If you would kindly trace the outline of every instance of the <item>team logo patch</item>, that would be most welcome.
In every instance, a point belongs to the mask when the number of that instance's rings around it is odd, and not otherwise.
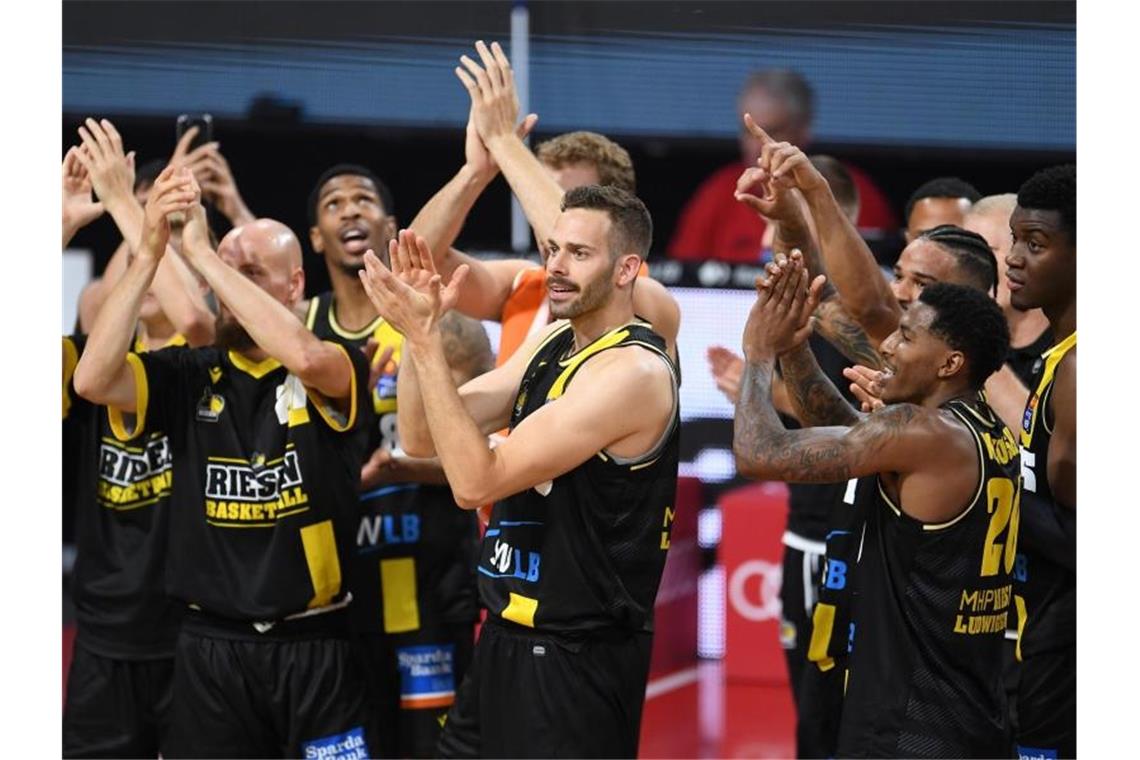
[[[1018,746],[1017,747],[1019,760],[1055,760],[1059,757],[1057,749],[1047,749]]]
[[[312,740],[301,744],[303,756],[307,760],[367,760],[369,756],[362,727],[357,726],[344,733]]]
[[[224,409],[225,403],[225,399],[221,396],[213,393],[207,387],[198,403],[196,413],[197,419],[207,422],[216,422]]]
[[[1023,430],[1028,433],[1032,432],[1032,421],[1034,413],[1038,404],[1038,395],[1034,394],[1029,400],[1023,416]]]
[[[400,647],[396,650],[401,682],[400,705],[402,709],[421,709],[445,707],[455,703],[454,644]]]

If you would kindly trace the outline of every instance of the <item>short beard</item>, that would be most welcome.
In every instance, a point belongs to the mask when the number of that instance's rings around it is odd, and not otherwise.
[[[233,317],[224,317],[220,311],[215,320],[215,345],[222,349],[240,352],[250,350],[258,346],[243,326]]]
[[[595,281],[588,283],[578,291],[578,297],[567,303],[549,301],[551,316],[556,319],[573,319],[582,315],[596,310],[606,305],[613,292],[613,286],[610,279],[611,273],[607,273]]]

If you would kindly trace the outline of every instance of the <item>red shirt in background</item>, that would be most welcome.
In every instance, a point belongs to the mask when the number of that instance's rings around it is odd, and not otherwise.
[[[683,210],[668,249],[669,258],[680,260],[703,260],[712,259],[734,263],[757,263],[761,261],[762,240],[766,224],[752,209],[734,198],[736,183],[744,167],[737,162],[719,169],[702,183]],[[861,232],[898,230],[898,220],[887,199],[864,172],[844,162],[858,190],[860,201],[860,210],[857,225]]]

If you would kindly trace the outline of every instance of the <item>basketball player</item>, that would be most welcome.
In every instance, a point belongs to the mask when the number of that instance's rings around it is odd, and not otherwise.
[[[216,347],[194,349],[179,347],[141,354],[129,352],[131,326],[164,252],[169,232],[167,217],[157,213],[148,219],[141,247],[103,308],[74,376],[75,390],[90,401],[111,406],[112,418],[134,415],[119,422],[124,438],[151,424],[167,432],[174,466],[167,592],[187,605],[175,652],[172,757],[325,756],[334,752],[367,754],[370,736],[363,680],[351,661],[342,575],[356,521],[356,492],[371,413],[367,390],[368,367],[363,355],[316,339],[291,312],[305,287],[299,242],[285,226],[267,219],[231,230],[215,253],[209,243],[199,189],[188,169],[174,171],[187,219],[183,234],[183,256],[213,289],[220,302]]]
[[[68,757],[153,757],[168,751],[174,649],[182,608],[164,594],[172,462],[168,435],[153,425],[125,444],[116,437],[116,416],[76,395],[70,380],[87,342],[83,334],[63,338],[64,459],[65,509],[76,509],[76,554],[72,590],[76,608],[77,636],[67,684],[63,724],[63,754]],[[89,121],[81,134],[83,146],[70,149],[65,164],[77,185],[85,180],[88,204],[93,183],[100,209],[106,209],[136,247],[144,213],[131,189],[131,166],[112,123]],[[166,313],[195,315],[206,308],[196,281],[184,282],[172,268],[186,269],[172,254],[163,268],[170,273],[143,298],[135,340],[135,351],[187,343]],[[178,207],[180,186],[167,170],[157,187],[152,216]]]
[[[470,509],[495,501],[478,565],[481,600],[488,611],[472,664],[445,725],[438,749],[443,756],[636,756],[652,639],[652,612],[671,530],[679,449],[678,377],[662,338],[634,316],[631,291],[651,239],[651,219],[641,200],[615,187],[588,185],[567,192],[548,241],[547,284],[553,316],[560,319],[504,365],[456,390],[446,369],[437,324],[439,313],[455,302],[465,268],[442,290],[424,240],[408,232],[392,248],[393,275],[373,256],[367,257],[366,286],[379,312],[404,334],[410,364],[399,378],[399,423],[404,448],[417,456],[438,453],[459,506]],[[500,446],[490,450],[484,436],[509,424],[512,432]]]
[[[1019,309],[1042,309],[1058,342],[1041,356],[1020,429],[1023,497],[1022,550],[1016,584],[1019,625],[1018,656],[1022,663],[1018,694],[1018,754],[1023,757],[1076,757],[1076,325],[1076,166],[1062,165],[1039,171],[1020,187],[1010,224],[1014,244],[1007,258],[1012,307]]]
[[[999,308],[983,292],[943,283],[925,288],[881,348],[887,369],[883,409],[868,417],[856,414],[822,375],[804,342],[810,330],[808,320],[823,279],[817,278],[809,292],[806,272],[797,254],[777,264],[749,316],[743,339],[748,365],[735,418],[734,443],[738,471],[755,478],[811,483],[866,477],[878,482],[876,489],[861,489],[870,500],[861,546],[848,681],[836,754],[846,757],[999,756],[1008,748],[1000,647],[1009,610],[1017,521],[1017,455],[1012,435],[980,395],[986,378],[1000,366],[1008,347],[1008,332]],[[789,431],[781,423],[770,401],[771,379],[777,359],[804,420],[831,426]],[[842,566],[828,565],[827,574],[844,574]]]
[[[323,172],[310,195],[310,243],[326,264],[333,290],[315,296],[305,304],[305,324],[320,338],[372,351],[371,399],[376,419],[369,446],[370,455],[362,473],[360,522],[348,580],[355,600],[349,609],[355,649],[367,676],[370,698],[384,728],[380,745],[385,756],[424,757],[432,755],[442,724],[470,658],[478,609],[474,571],[478,537],[475,514],[456,509],[438,460],[406,457],[398,445],[396,410],[396,383],[403,353],[403,337],[378,315],[359,278],[366,250],[386,251],[397,230],[392,194],[384,182],[366,167],[341,163]],[[455,366],[465,381],[490,367],[493,360],[482,325],[455,314],[445,325],[450,359],[468,358]]]

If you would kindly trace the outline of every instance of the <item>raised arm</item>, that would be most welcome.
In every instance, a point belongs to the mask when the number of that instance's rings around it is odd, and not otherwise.
[[[143,233],[137,253],[124,274],[116,283],[96,321],[75,371],[74,382],[76,393],[94,403],[110,406],[133,413],[136,407],[136,389],[135,376],[127,357],[143,299],[158,269],[169,239],[168,214],[184,211],[197,201],[197,190],[188,171],[175,172],[174,167],[167,167],[158,177],[147,205]]]
[[[515,128],[519,110],[518,100],[510,64],[497,42],[489,48],[480,40],[475,46],[483,66],[465,55],[461,59],[462,67],[456,67],[455,72],[466,88],[472,100],[472,117],[478,134],[501,170],[519,201],[541,244],[548,240],[555,221],[559,214],[563,191],[517,134]]]
[[[394,325],[412,318],[405,313],[411,307],[390,295],[389,291],[404,293],[411,304],[426,314],[438,298],[439,318],[457,303],[461,286],[466,287],[467,268],[460,267],[443,288],[426,242],[411,230],[402,230],[390,244],[389,254],[392,270],[387,269],[373,253],[365,254],[365,272],[361,273],[361,280],[367,294],[379,313]],[[476,377],[463,385],[458,392],[466,413],[473,419],[478,430],[484,435],[506,427],[529,351],[520,350],[503,366]],[[406,361],[401,368],[397,382],[397,408],[399,436],[403,450],[413,457],[434,457],[436,451],[426,416],[424,399],[415,362]],[[454,388],[454,382],[448,374],[447,383]]]
[[[133,194],[133,169],[124,152],[121,138],[112,123],[105,119],[98,122],[89,118],[79,130],[83,143],[77,155],[89,173],[96,193],[114,220],[127,244],[135,248],[142,235],[144,220],[144,211]],[[191,345],[206,345],[213,342],[214,318],[191,272],[177,254],[161,256],[158,271],[153,279],[152,289],[167,318]]]
[[[255,215],[251,212],[241,194],[232,171],[217,142],[210,142],[197,148],[187,155],[186,162],[200,185],[203,197],[218,209],[230,222],[235,227],[252,222],[256,219]],[[192,127],[183,138],[187,145],[196,133],[197,127]]]
[[[68,244],[78,230],[92,222],[104,213],[103,203],[92,199],[93,188],[87,171],[77,154],[79,148],[71,147],[65,156],[62,166],[62,247],[66,248]]]
[[[900,306],[881,275],[873,255],[835,199],[826,180],[800,149],[787,143],[776,143],[746,115],[745,126],[764,143],[759,166],[775,185],[794,186],[802,192],[809,208],[818,234],[823,265],[846,310],[865,331],[873,343],[880,343],[896,328],[901,312]]]
[[[837,425],[850,426],[859,422],[860,416],[842,396],[832,382],[825,376],[808,344],[804,342],[795,348],[779,356],[779,364],[787,394],[795,417],[806,427]]]

